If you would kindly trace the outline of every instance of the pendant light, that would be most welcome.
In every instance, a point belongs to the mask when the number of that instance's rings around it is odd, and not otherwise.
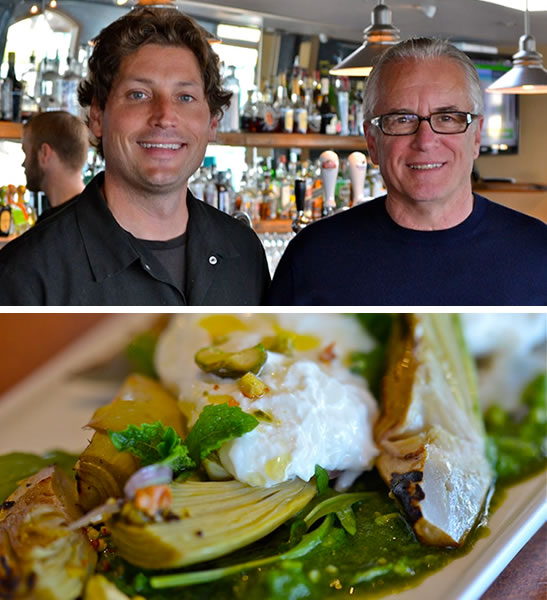
[[[522,94],[543,94],[547,93],[547,70],[543,67],[542,60],[542,56],[536,49],[536,40],[529,32],[529,23],[528,0],[526,0],[526,4],[524,18],[524,33],[519,40],[519,51],[513,55],[513,68],[490,85],[485,91],[491,93]]]
[[[338,76],[357,76],[359,77],[368,76],[374,64],[380,55],[389,47],[399,42],[400,38],[398,29],[392,25],[392,12],[382,1],[372,10],[371,17],[371,24],[363,31],[364,35],[363,44],[356,50],[339,63],[339,64],[328,72]]]

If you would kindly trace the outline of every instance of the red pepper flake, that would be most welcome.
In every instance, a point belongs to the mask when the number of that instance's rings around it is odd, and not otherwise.
[[[238,402],[232,397],[231,396],[228,400],[228,406],[232,407],[236,407],[240,406]]]
[[[219,384],[214,384],[213,389],[216,390],[220,389],[220,388]]]
[[[335,343],[333,342],[323,349],[319,356],[319,360],[323,362],[330,362],[336,358],[336,355],[334,351]]]

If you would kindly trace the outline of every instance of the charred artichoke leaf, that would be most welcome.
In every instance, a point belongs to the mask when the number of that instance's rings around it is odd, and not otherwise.
[[[135,524],[122,517],[113,520],[110,525],[113,542],[120,556],[136,566],[148,569],[160,569],[180,567],[215,558],[247,545],[265,536],[293,516],[311,501],[316,492],[315,485],[296,479],[268,488],[253,487],[234,480],[222,482],[199,482],[171,483],[172,499],[171,510],[179,519],[157,523]]]
[[[118,395],[111,403],[96,410],[87,426],[95,430],[90,443],[79,458],[76,467],[80,506],[87,512],[103,503],[110,497],[123,497],[123,487],[130,476],[140,468],[140,460],[135,456],[127,452],[119,452],[112,443],[108,435],[108,431],[122,431],[129,425],[138,425],[160,421],[166,426],[172,426],[180,437],[185,435],[185,427],[183,415],[178,407],[176,399],[157,382],[144,376],[134,374],[127,378]]]
[[[81,596],[85,582],[95,568],[97,556],[82,530],[73,531],[68,527],[69,523],[80,516],[74,482],[59,467],[51,466],[23,481],[18,489],[4,502],[0,515],[0,598],[31,598],[35,600],[72,600]]]
[[[375,427],[375,437],[381,453],[376,466],[411,522],[418,538],[425,544],[442,546],[461,545],[481,514],[493,481],[493,474],[486,456],[486,438],[478,401],[475,367],[466,347],[458,315],[444,314],[407,314],[396,318],[390,344],[388,368],[383,382],[381,415]]]

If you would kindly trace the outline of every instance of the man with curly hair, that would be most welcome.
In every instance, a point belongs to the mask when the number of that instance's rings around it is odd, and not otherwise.
[[[174,8],[136,8],[102,30],[95,39],[87,80],[80,84],[79,99],[82,106],[89,108],[88,125],[100,154],[105,160],[105,171],[94,178],[77,200],[58,214],[7,245],[0,256],[0,304],[95,305],[256,305],[261,303],[270,280],[262,244],[252,230],[240,222],[194,198],[188,189],[188,180],[202,162],[208,143],[214,140],[218,121],[231,95],[221,88],[218,58],[209,45],[206,32],[199,24]]]

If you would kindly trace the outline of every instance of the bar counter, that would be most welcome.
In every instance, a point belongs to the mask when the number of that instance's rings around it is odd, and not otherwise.
[[[3,334],[0,388],[0,395],[5,392],[68,345],[79,336],[99,322],[110,317],[105,314],[22,314],[0,314],[0,330]],[[505,569],[481,598],[481,600],[545,600],[547,596],[547,526],[543,525],[533,538],[527,543]]]

